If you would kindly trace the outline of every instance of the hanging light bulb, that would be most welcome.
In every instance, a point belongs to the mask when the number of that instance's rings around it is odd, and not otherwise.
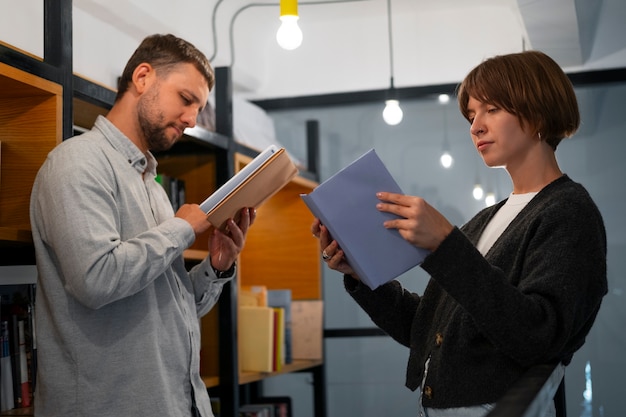
[[[276,40],[281,47],[286,50],[292,50],[297,48],[301,45],[303,38],[302,32],[297,23],[299,18],[297,7],[297,0],[280,0],[280,15],[281,25],[276,34]]]
[[[476,183],[474,186],[473,191],[473,196],[475,200],[480,200],[482,199],[484,195],[484,191],[480,183]]]
[[[387,0],[388,37],[389,45],[390,81],[390,87],[387,93],[387,98],[385,102],[385,107],[382,114],[384,121],[389,125],[397,125],[403,120],[403,112],[400,106],[396,91],[394,85],[393,51],[392,33],[391,4],[390,0]]]
[[[403,112],[401,108],[397,99],[389,99],[385,101],[385,107],[382,114],[384,121],[389,125],[397,125],[402,121],[403,117]]]
[[[454,161],[452,156],[451,155],[448,150],[444,150],[440,158],[440,162],[443,167],[447,169],[449,169],[452,165]]]
[[[496,201],[495,194],[492,192],[488,192],[485,198],[485,205],[488,207],[494,205]]]

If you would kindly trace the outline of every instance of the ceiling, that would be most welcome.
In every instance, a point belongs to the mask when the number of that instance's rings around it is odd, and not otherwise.
[[[90,54],[90,60],[75,59],[75,66],[95,79],[115,76],[107,73],[101,77],[95,74],[103,66],[93,54],[95,40],[89,40],[89,50],[83,53],[78,33],[92,32],[94,25],[110,25],[133,42],[118,43],[107,38],[101,48],[103,57],[107,55],[106,48],[113,49],[124,57],[114,58],[123,64],[138,42],[148,33],[170,32],[189,39],[209,56],[215,66],[232,66],[234,88],[246,98],[256,100],[384,89],[390,85],[392,66],[394,83],[397,88],[456,83],[473,67],[489,56],[535,48],[548,53],[569,72],[626,67],[626,0],[391,0],[392,20],[391,50],[388,33],[387,0],[299,0],[300,26],[304,35],[303,46],[293,51],[282,50],[274,40],[278,25],[278,0],[177,0],[74,0],[75,57]],[[127,52],[120,44],[129,45]],[[109,67],[112,58],[106,57]]]

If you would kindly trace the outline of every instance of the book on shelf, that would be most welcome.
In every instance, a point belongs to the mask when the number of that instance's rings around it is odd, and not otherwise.
[[[15,407],[15,403],[13,387],[13,373],[10,350],[9,325],[8,321],[2,320],[0,323],[1,326],[0,341],[0,411],[5,411],[13,409]]]
[[[327,228],[331,236],[339,245],[344,252],[347,261],[363,283],[373,289],[396,278],[403,273],[420,264],[429,252],[427,250],[418,248],[407,241],[394,229],[386,229],[383,224],[387,220],[398,218],[393,214],[379,211],[376,206],[379,201],[375,193],[383,191],[402,194],[402,190],[374,150],[371,149],[322,183],[308,194],[301,194],[302,199],[310,210]]]
[[[36,368],[36,352],[34,334],[34,285],[27,284],[23,285],[0,285],[0,309],[1,313],[0,350],[0,410],[5,411],[17,408],[30,407],[34,388]]]
[[[223,229],[227,220],[232,217],[237,222],[241,209],[247,207],[257,208],[264,202],[283,188],[294,177],[298,174],[298,170],[284,148],[279,148],[274,145],[270,145],[199,205],[207,214],[207,218],[215,227]]]
[[[272,372],[274,369],[274,351],[275,313],[272,308],[259,306],[241,306],[239,309],[238,328],[240,364],[241,371],[254,372]]]
[[[260,285],[241,285],[239,295],[239,306],[250,306],[267,307],[268,305],[267,299],[268,295],[268,290],[266,286]]]
[[[239,417],[274,417],[275,413],[273,404],[245,404],[239,407]]]
[[[181,179],[169,176],[165,174],[159,173],[155,179],[164,189],[166,193],[174,211],[176,212],[182,205],[186,203],[185,188],[185,181]]]
[[[284,309],[284,318],[283,322],[284,332],[284,341],[282,347],[284,354],[284,363],[288,364],[292,362],[292,336],[291,305],[292,293],[290,289],[277,289],[273,290],[267,290],[267,305],[271,307],[276,307]]]
[[[274,412],[273,417],[292,417],[293,414],[292,409],[292,404],[291,397],[285,396],[265,396],[261,397],[252,398],[250,402],[252,404],[268,404],[273,406]]]
[[[323,358],[323,300],[293,300],[291,304],[292,330],[292,359],[319,360]]]
[[[283,308],[271,307],[274,312],[273,347],[272,345],[273,357],[273,371],[276,372],[281,371],[285,361],[284,342],[285,344],[285,313]]]
[[[284,309],[259,306],[242,306],[239,310],[239,327],[238,332],[239,338],[241,370],[251,372],[275,372],[280,371],[285,363],[284,352]]]

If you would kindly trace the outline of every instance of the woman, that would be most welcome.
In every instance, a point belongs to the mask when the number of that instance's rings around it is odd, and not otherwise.
[[[574,134],[581,122],[577,102],[570,80],[552,59],[541,52],[529,51],[490,58],[471,71],[458,88],[458,102],[462,114],[469,121],[472,141],[487,166],[506,168],[513,185],[509,198],[481,211],[465,225],[457,227],[420,197],[380,192],[377,209],[399,216],[384,223],[385,228],[396,229],[410,243],[433,252],[420,265],[432,277],[422,295],[408,292],[395,280],[372,291],[361,283],[344,257],[344,253],[317,219],[312,226],[330,268],[342,272],[346,289],[377,325],[400,343],[410,348],[405,385],[412,390],[420,389],[420,416],[481,416],[486,414],[514,382],[532,365],[551,363],[567,365],[585,340],[607,291],[606,268],[606,236],[601,214],[585,189],[561,172],[554,153],[561,140]]]

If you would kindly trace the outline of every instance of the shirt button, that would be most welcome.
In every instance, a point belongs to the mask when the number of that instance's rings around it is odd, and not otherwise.
[[[443,335],[441,333],[437,333],[435,336],[435,344],[438,348],[439,347],[442,345],[443,341]]]
[[[423,391],[424,397],[428,399],[432,399],[433,397],[433,391],[431,387],[429,386],[425,386]]]

